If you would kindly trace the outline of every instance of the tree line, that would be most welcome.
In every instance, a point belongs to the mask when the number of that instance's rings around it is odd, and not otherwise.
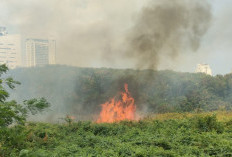
[[[83,115],[87,116],[100,113],[101,106],[99,105],[120,94],[118,93],[123,90],[124,83],[128,83],[129,90],[134,98],[138,111],[152,113],[179,112],[195,112],[219,110],[230,110],[232,106],[232,74],[211,76],[201,73],[186,73],[171,71],[138,70],[128,69],[91,68],[84,68],[56,65],[51,66],[17,69],[10,71],[9,75],[13,76],[22,83],[12,94],[16,100],[24,99],[28,97],[45,97],[52,105],[51,109],[57,112],[61,112],[66,114]]]

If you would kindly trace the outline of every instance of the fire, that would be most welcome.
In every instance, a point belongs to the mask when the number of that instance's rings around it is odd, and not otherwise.
[[[132,97],[131,96],[128,90],[128,84],[124,84],[125,92],[121,92],[121,97],[118,101],[114,98],[113,98],[109,101],[101,105],[102,107],[102,109],[99,116],[97,120],[97,123],[111,123],[120,121],[125,120],[135,120],[135,117],[136,107],[134,103],[134,98]]]

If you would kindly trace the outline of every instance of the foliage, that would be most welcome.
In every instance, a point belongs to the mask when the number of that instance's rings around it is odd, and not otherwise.
[[[29,111],[34,115],[38,113],[38,112],[42,112],[47,108],[50,106],[50,102],[49,104],[45,98],[38,99],[32,98],[34,99],[26,100],[25,99],[24,104]]]
[[[185,73],[170,71],[137,70],[127,69],[88,68],[72,67],[57,65],[52,66],[38,67],[24,69],[24,68],[12,70],[10,74],[15,76],[23,85],[11,92],[16,100],[27,99],[28,96],[35,97],[46,97],[50,102],[54,104],[53,109],[55,113],[62,112],[63,115],[70,114],[74,114],[80,117],[89,117],[95,114],[98,114],[101,108],[100,104],[104,103],[122,91],[124,83],[128,83],[129,90],[135,99],[137,109],[151,113],[182,112],[196,112],[222,110],[232,110],[232,74],[212,76],[200,73]]]
[[[8,98],[9,98],[9,94],[6,90],[5,88],[7,87],[11,89],[14,89],[16,84],[21,84],[17,81],[13,80],[14,79],[10,77],[6,78],[3,78],[2,75],[7,72],[8,68],[5,64],[1,65],[0,66],[0,78],[1,76],[0,83],[0,156],[5,156],[6,152],[11,148],[11,153],[13,154],[25,146],[26,133],[25,130],[24,124],[26,119],[30,113],[33,114],[40,112],[42,112],[46,108],[50,106],[50,104],[44,98],[38,99],[33,99],[25,101],[23,105],[19,104],[15,101],[13,100],[9,101]]]
[[[216,132],[221,133],[222,133],[224,129],[224,125],[223,127],[222,123],[218,122],[216,118],[216,115],[212,115],[214,116],[208,116],[197,118],[197,124],[196,122],[197,128],[201,131],[206,132],[215,130]]]
[[[3,79],[0,79],[0,124],[0,128],[9,126],[9,125],[13,123],[17,123],[21,124],[25,121],[28,114],[29,114],[29,110],[32,114],[35,114],[42,111],[46,108],[50,106],[50,104],[44,98],[38,99],[33,99],[24,101],[24,105],[18,104],[17,103],[17,102],[13,100],[11,101],[6,101],[9,96],[9,94],[4,87],[5,86],[9,87],[10,89],[14,89],[16,84],[21,84],[17,81],[13,80],[13,78],[9,77],[7,78]],[[0,78],[2,74],[6,73],[8,69],[6,65],[4,64],[2,65],[0,65]]]
[[[171,71],[133,70],[128,69],[124,70],[111,69],[99,68],[101,69],[68,67],[62,66],[48,66],[25,69],[17,69],[11,72],[23,85],[9,94],[5,89],[8,88],[13,88],[19,83],[10,78],[0,80],[0,157],[16,156],[27,157],[41,156],[45,157],[55,156],[60,157],[67,156],[232,156],[232,139],[231,135],[232,125],[231,112],[224,112],[231,110],[232,104],[232,75],[230,74],[223,76],[220,75],[213,77],[203,74],[180,73]],[[100,104],[108,100],[122,90],[124,83],[128,83],[130,92],[135,99],[138,111],[145,111],[152,116],[136,122],[124,121],[119,123],[105,124],[99,124],[83,121],[75,122],[72,116],[68,116],[64,119],[67,124],[27,123],[24,125],[27,117],[42,111],[49,106],[45,99],[34,99],[23,101],[23,104],[19,104],[15,101],[8,101],[10,95],[14,95],[17,100],[22,100],[29,96],[46,96],[53,103],[59,105],[59,110],[65,110],[68,115],[83,116],[89,117],[99,113],[100,108]],[[3,64],[0,68],[1,76],[8,70]],[[222,110],[215,116],[203,111],[215,111]]]
[[[210,116],[203,113],[203,114],[189,118],[175,119],[167,119],[163,121],[154,119],[146,119],[135,122],[131,121],[125,121],[118,123],[109,124],[105,123],[100,124],[85,121],[73,122],[69,124],[28,123],[26,127],[22,128],[15,127],[11,128],[12,135],[10,137],[14,136],[18,137],[18,143],[10,143],[10,142],[2,144],[5,151],[5,156],[37,157],[38,156],[44,157],[57,156],[55,157],[72,156],[136,156],[140,157],[147,156],[198,156],[231,156],[232,149],[231,124],[231,120],[218,122],[215,115]],[[19,129],[22,129],[21,134],[17,135],[13,134]],[[224,128],[221,131],[219,127]]]

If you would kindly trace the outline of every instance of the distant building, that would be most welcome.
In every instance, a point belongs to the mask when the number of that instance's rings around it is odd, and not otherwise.
[[[0,27],[0,64],[7,64],[10,69],[16,68],[17,67],[22,66],[22,62],[21,45],[21,36],[17,34],[13,35],[9,35],[7,32],[5,27]]]
[[[0,36],[3,36],[7,35],[6,27],[0,27]]]
[[[199,73],[204,73],[212,76],[212,71],[209,65],[207,64],[197,64],[196,72]]]
[[[26,48],[26,66],[28,67],[37,66],[41,66],[49,64],[54,64],[56,63],[55,59],[56,55],[56,42],[55,40],[41,39],[37,39],[29,38],[25,40]]]

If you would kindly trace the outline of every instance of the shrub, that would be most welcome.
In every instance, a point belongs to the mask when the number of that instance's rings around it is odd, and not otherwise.
[[[197,120],[196,123],[196,128],[201,132],[206,132],[213,131],[213,130],[217,132],[218,133],[222,133],[224,131],[224,127],[221,122],[218,122],[216,116],[217,115],[211,115],[213,116],[208,115],[210,116],[201,117],[197,117],[196,120]]]

